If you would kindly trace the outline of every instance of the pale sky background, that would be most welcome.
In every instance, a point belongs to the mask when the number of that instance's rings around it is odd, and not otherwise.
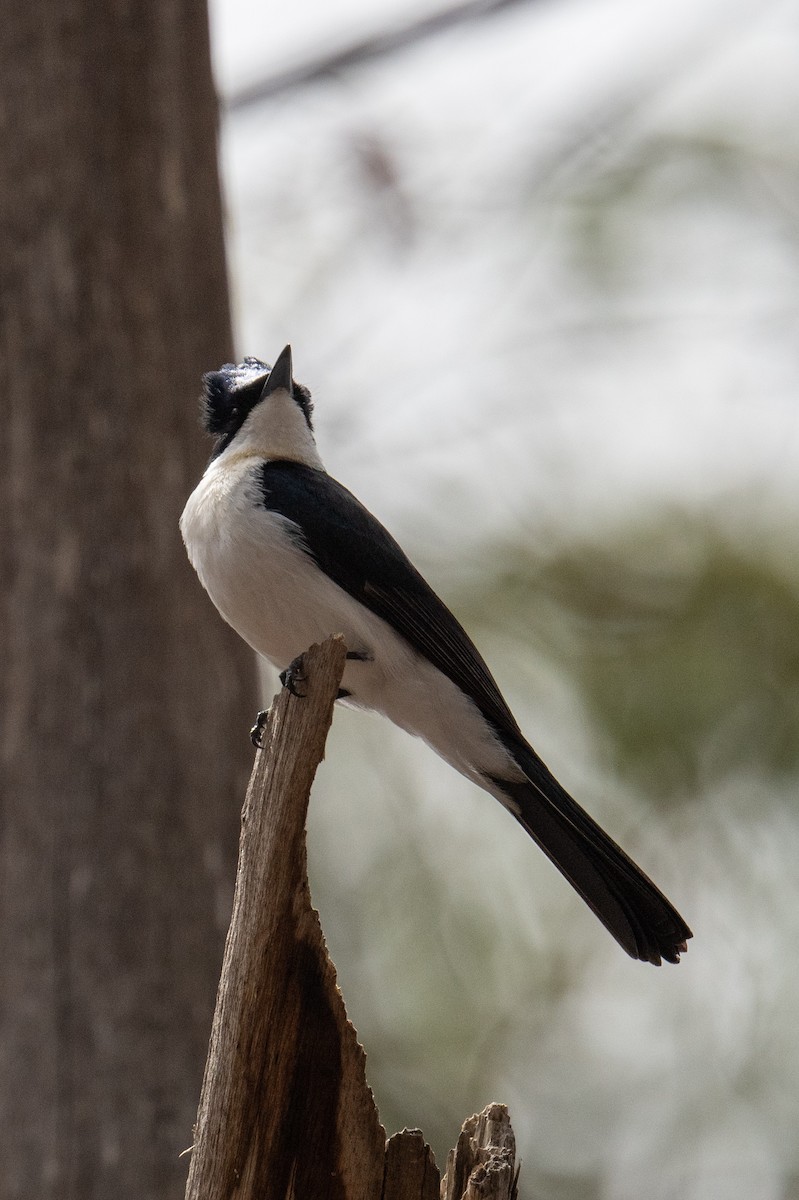
[[[784,262],[779,223],[795,225],[799,209],[778,158],[795,129],[799,84],[793,6],[756,3],[563,3],[525,4],[237,116],[225,126],[224,154],[231,219],[231,250],[240,342],[268,357],[293,337],[298,367],[320,392],[319,429],[338,473],[377,473],[382,498],[386,471],[372,461],[384,441],[441,456],[433,484],[427,458],[412,486],[435,486],[486,466],[485,440],[451,437],[469,419],[482,425],[488,396],[505,389],[515,420],[488,433],[491,456],[518,460],[499,482],[502,502],[521,485],[550,516],[552,474],[574,476],[564,499],[579,510],[628,503],[631,494],[705,501],[731,485],[791,491],[799,440],[795,392],[798,347],[786,337],[763,362],[760,329],[769,321],[779,336],[796,317],[785,301],[794,266]],[[321,54],[389,21],[390,15],[429,11],[430,5],[316,5],[309,0],[285,12],[237,2],[214,8],[215,60],[223,96],[272,71]],[[605,320],[628,324],[625,354],[595,323],[595,298],[576,289],[563,245],[597,181],[581,162],[596,155],[603,178],[625,172],[632,147],[647,140],[661,144],[662,165],[648,164],[647,204],[622,202],[608,215],[606,237],[626,240],[623,295],[608,295]],[[752,154],[752,170],[726,213],[716,205],[697,206],[685,165],[670,161],[669,148],[683,139],[730,141]],[[379,222],[391,220],[363,187],[363,145],[380,140],[401,178],[397,188],[415,223],[418,247],[392,264]],[[562,163],[562,146],[580,145],[605,115],[632,105],[631,115],[610,138]],[[518,254],[518,228],[508,215],[523,203],[541,223],[540,239]],[[568,176],[577,177],[571,211],[554,206],[551,193]],[[535,436],[518,439],[518,420],[526,405]],[[575,362],[571,332],[585,327],[584,351]],[[291,219],[276,245],[273,224],[288,210]],[[346,422],[343,448],[331,443],[336,420]],[[333,286],[315,295],[314,280],[329,270]],[[719,169],[718,191],[731,186]]]

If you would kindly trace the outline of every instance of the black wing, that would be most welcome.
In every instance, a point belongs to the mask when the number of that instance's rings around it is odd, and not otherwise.
[[[286,461],[265,463],[259,474],[265,508],[283,515],[298,526],[297,542],[336,584],[380,617],[472,699],[497,732],[528,778],[523,782],[491,781],[514,802],[517,818],[579,892],[630,955],[653,962],[677,961],[692,931],[654,885],[562,787],[524,739],[486,665],[464,630],[414,567],[388,532],[344,487],[321,471]]]
[[[330,579],[387,623],[474,701],[479,710],[499,731],[515,740],[522,735],[490,672],[465,631],[419,573],[390,534],[350,492],[325,472],[286,460],[264,463],[259,476],[264,506],[294,522],[303,533],[297,540]]]

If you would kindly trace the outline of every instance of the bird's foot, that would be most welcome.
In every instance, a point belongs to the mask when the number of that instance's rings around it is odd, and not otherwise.
[[[280,673],[279,678],[282,685],[294,696],[300,698],[304,698],[306,694],[305,690],[300,686],[306,682],[306,677],[303,668],[303,655],[299,655],[293,660],[285,670]],[[297,689],[299,684],[301,691]]]
[[[258,712],[255,723],[250,731],[250,738],[256,749],[261,749],[263,734],[268,717],[268,710],[263,710]]]
[[[368,662],[372,661],[373,657],[368,651],[346,651],[346,659],[353,661]],[[351,698],[352,692],[345,688],[339,688],[336,699],[339,700]]]
[[[281,684],[293,695],[299,698],[304,698],[306,693],[302,686],[307,680],[303,669],[303,656],[299,654],[279,676]],[[348,651],[345,657],[349,660],[362,661],[372,661],[372,655],[365,651]],[[259,737],[263,730],[263,725],[259,724],[261,715],[265,718],[265,714],[259,714],[259,720],[253,728],[251,735],[255,741],[256,732]],[[348,698],[351,694],[347,689],[339,689],[337,699]]]

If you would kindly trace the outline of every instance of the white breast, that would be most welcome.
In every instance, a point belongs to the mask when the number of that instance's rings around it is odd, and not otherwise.
[[[188,501],[181,520],[181,529],[190,559],[200,579],[222,616],[257,652],[282,669],[310,643],[328,635],[319,600],[319,587],[326,582],[297,544],[295,527],[285,518],[264,508],[256,475],[261,461],[248,457],[232,464],[212,464]]]
[[[297,543],[298,528],[281,515],[264,509],[257,476],[261,461],[248,456],[234,462],[213,462],[188,500],[180,524],[190,560],[222,617],[260,654],[281,670],[311,644],[341,632],[349,649],[370,655],[369,662],[348,661],[342,685],[352,693],[352,703],[383,713],[397,725],[424,739],[458,770],[479,782],[482,771],[498,774],[509,765],[507,756],[470,699],[381,620],[329,579]]]

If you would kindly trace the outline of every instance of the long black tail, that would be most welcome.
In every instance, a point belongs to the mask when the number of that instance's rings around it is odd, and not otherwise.
[[[525,829],[569,881],[627,953],[634,958],[659,965],[662,959],[676,964],[692,933],[682,917],[645,874],[560,785],[542,761],[526,743],[515,743],[508,748],[527,777],[522,783],[493,778],[492,783],[509,797],[511,810]]]

